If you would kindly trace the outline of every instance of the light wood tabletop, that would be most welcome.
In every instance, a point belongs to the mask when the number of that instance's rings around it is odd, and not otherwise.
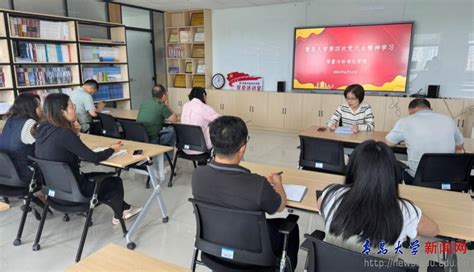
[[[116,139],[105,137],[81,133],[80,137],[83,142],[91,149],[100,148],[107,148],[111,145],[120,141],[123,143],[123,149],[127,150],[127,154],[117,156],[111,159],[101,162],[101,164],[113,167],[120,168],[125,168],[128,166],[144,160],[164,153],[173,150],[173,148],[168,146],[160,146],[162,145],[144,143],[125,140]],[[133,156],[133,151],[139,149],[143,151],[143,155],[137,156]]]
[[[339,141],[344,143],[353,144],[359,144],[367,140],[385,141],[385,137],[389,132],[380,131],[360,132],[352,134],[348,134],[336,133],[327,129],[324,131],[318,131],[318,128],[321,128],[321,126],[311,126],[298,135],[304,136],[323,139],[335,141]],[[466,153],[474,153],[474,139],[470,138],[464,138],[464,148]],[[407,148],[403,145],[398,145],[395,147],[402,148]]]
[[[139,271],[143,272],[150,271],[160,271],[175,272],[190,271],[190,270],[176,265],[147,256],[136,251],[133,251],[115,244],[109,244],[103,248],[77,263],[67,269],[68,272],[85,272],[89,271],[93,272],[108,271],[120,272],[123,271]]]
[[[472,241],[474,240],[474,203],[469,194],[465,193],[447,191],[408,185],[400,185],[400,193],[401,197],[411,200],[428,216],[438,223],[440,230],[440,235],[450,237]],[[241,162],[241,166],[261,175],[266,176],[273,172],[283,171],[282,177],[285,184],[291,184],[304,185],[308,189],[302,201],[298,202],[288,201],[287,206],[289,207],[302,209],[314,212],[318,212],[316,205],[316,190],[321,190],[331,183],[344,183],[344,176],[321,173],[291,168],[248,162]]]
[[[113,116],[114,118],[118,119],[122,119],[135,121],[137,118],[138,114],[138,110],[121,109],[115,108],[104,108],[103,113],[109,114]]]

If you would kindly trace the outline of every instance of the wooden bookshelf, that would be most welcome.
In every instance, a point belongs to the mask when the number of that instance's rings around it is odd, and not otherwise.
[[[130,109],[130,94],[125,25],[119,24],[32,13],[0,9],[0,66],[5,76],[5,86],[0,87],[0,102],[12,103],[18,94],[25,91],[34,91],[41,90],[43,95],[52,92],[63,91],[69,93],[72,89],[80,86],[84,79],[82,70],[86,67],[120,67],[120,76],[110,81],[99,81],[99,86],[121,86],[122,92],[115,90],[114,95],[102,100],[113,102],[114,106],[125,109]],[[62,69],[70,69],[72,80],[51,84],[50,78],[46,79],[39,84],[32,86],[22,81],[26,75],[36,79],[39,75],[32,71],[51,71],[55,67]],[[84,60],[80,51],[86,47],[102,48],[116,52],[117,57],[109,60],[99,59]],[[81,25],[86,25],[106,28],[107,37],[81,37],[79,29]]]
[[[212,27],[211,14],[210,10],[187,10],[183,11],[175,11],[165,12],[165,25],[167,80],[168,88],[175,88],[175,82],[182,82],[182,74],[185,78],[185,88],[192,88],[197,81],[201,87],[204,77],[204,86],[210,89],[212,74]],[[188,65],[187,63],[191,63],[192,70],[187,69]],[[175,80],[178,75],[179,80]],[[198,67],[200,68],[198,73]]]

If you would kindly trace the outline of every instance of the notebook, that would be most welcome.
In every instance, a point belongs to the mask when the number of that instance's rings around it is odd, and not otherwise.
[[[301,202],[307,190],[307,187],[302,185],[296,185],[284,184],[284,189],[287,196],[287,199],[292,201]]]
[[[123,149],[119,151],[112,154],[108,159],[112,159],[116,157],[126,155],[128,153],[127,150]],[[109,148],[110,147],[99,147],[92,150],[95,152],[100,152],[105,150]]]
[[[352,128],[348,127],[338,127],[335,131],[335,133],[346,134],[352,134],[353,132],[352,133]]]

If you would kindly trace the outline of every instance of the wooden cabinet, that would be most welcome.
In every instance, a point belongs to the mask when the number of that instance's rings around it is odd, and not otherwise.
[[[321,95],[317,94],[302,94],[302,117],[301,121],[303,129],[307,128],[314,125],[321,125]]]
[[[175,88],[169,88],[168,90],[168,94],[170,106],[173,112],[178,113],[176,114],[181,114],[183,105],[187,102],[189,101],[188,96],[190,90],[189,89]]]
[[[320,118],[320,125],[325,126],[337,108],[343,101],[344,96],[342,95],[326,94],[321,94],[321,102],[320,111],[321,109]]]
[[[376,127],[376,130],[390,131],[399,119],[409,115],[408,110],[408,105],[412,99],[405,97],[386,97],[386,101],[385,120],[383,129],[380,127]]]
[[[268,120],[267,122],[268,126],[279,129],[292,130],[300,130],[304,129],[301,122],[303,113],[302,110],[302,100],[303,94],[295,93],[277,93],[269,95],[268,100]]]
[[[268,101],[267,100],[268,94],[264,92],[254,92],[236,91],[235,94],[235,100],[237,105],[236,110],[236,115],[242,118],[246,122],[248,127],[268,127],[267,122]]]
[[[206,103],[210,106],[217,112],[221,115],[236,115],[236,109],[235,92],[231,91],[208,90],[207,93],[207,99]]]
[[[465,123],[464,120],[463,111],[463,107],[464,101],[459,99],[430,99],[430,103],[432,107],[433,111],[446,115],[453,118],[457,126],[461,131]]]
[[[362,102],[369,104],[371,107],[374,116],[375,130],[383,130],[384,128],[385,123],[386,105],[387,100],[386,97],[376,96],[365,96],[364,101]]]

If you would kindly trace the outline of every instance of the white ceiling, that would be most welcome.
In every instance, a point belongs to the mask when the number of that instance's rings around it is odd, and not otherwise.
[[[146,7],[158,10],[167,11],[172,10],[195,9],[205,8],[210,9],[218,9],[233,8],[244,7],[259,6],[280,4],[289,3],[301,2],[305,2],[307,0],[115,0],[112,2],[118,2],[137,6]]]

